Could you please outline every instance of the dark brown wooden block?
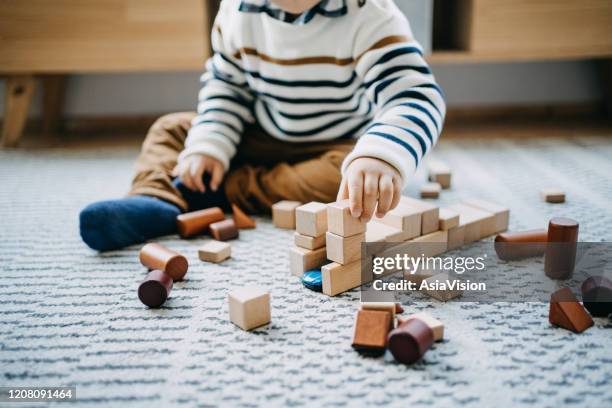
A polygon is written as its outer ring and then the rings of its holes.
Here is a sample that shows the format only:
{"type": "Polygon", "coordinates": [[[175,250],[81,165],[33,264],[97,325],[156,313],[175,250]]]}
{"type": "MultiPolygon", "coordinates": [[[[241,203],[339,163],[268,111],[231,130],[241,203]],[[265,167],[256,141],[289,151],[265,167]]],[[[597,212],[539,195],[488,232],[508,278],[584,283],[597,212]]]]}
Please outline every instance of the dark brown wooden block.
{"type": "Polygon", "coordinates": [[[148,274],[143,282],[139,285],[138,292],[138,296],[142,303],[152,308],[157,308],[164,304],[168,297],[173,286],[173,279],[166,273],[160,270],[153,270],[148,274]]]}
{"type": "Polygon", "coordinates": [[[391,323],[391,313],[386,311],[366,310],[359,310],[356,317],[354,336],[352,346],[357,351],[369,354],[383,354],[385,350],[387,341],[387,335],[389,331],[391,323]]]}
{"type": "Polygon", "coordinates": [[[210,232],[213,238],[219,241],[225,241],[239,237],[239,231],[233,219],[227,219],[222,221],[216,222],[210,225],[210,232]]]}
{"type": "Polygon", "coordinates": [[[592,319],[583,306],[578,301],[570,289],[566,287],[557,291],[551,295],[549,314],[549,319],[550,323],[559,326],[577,333],[581,333],[594,324],[592,319]]]}
{"type": "Polygon", "coordinates": [[[434,341],[434,334],[432,330],[426,323],[419,319],[410,319],[403,322],[400,326],[389,333],[388,338],[388,346],[395,359],[399,362],[405,364],[411,364],[419,360],[431,346],[434,341]]]}
{"type": "Polygon", "coordinates": [[[548,231],[544,229],[539,230],[533,230],[521,232],[508,232],[499,234],[495,239],[495,249],[499,258],[503,260],[517,260],[530,257],[543,256],[546,250],[546,244],[548,240],[548,231]]]}
{"type": "Polygon", "coordinates": [[[606,317],[612,314],[612,280],[602,276],[592,276],[584,281],[581,287],[583,304],[586,309],[590,312],[592,316],[601,317],[606,317]]]}
{"type": "Polygon", "coordinates": [[[218,207],[211,208],[193,212],[185,213],[177,216],[177,226],[179,234],[182,238],[189,238],[206,232],[211,224],[223,220],[225,217],[223,211],[218,207]]]}
{"type": "Polygon", "coordinates": [[[547,240],[548,242],[545,254],[545,264],[544,268],[547,276],[553,279],[568,279],[572,276],[575,264],[579,225],[577,221],[567,218],[560,217],[551,219],[549,224],[547,240]]]}
{"type": "Polygon", "coordinates": [[[169,275],[173,280],[178,281],[182,280],[187,272],[188,268],[188,262],[186,257],[157,243],[150,243],[141,248],[139,255],[140,260],[143,265],[152,270],[158,269],[163,271],[169,275]]]}

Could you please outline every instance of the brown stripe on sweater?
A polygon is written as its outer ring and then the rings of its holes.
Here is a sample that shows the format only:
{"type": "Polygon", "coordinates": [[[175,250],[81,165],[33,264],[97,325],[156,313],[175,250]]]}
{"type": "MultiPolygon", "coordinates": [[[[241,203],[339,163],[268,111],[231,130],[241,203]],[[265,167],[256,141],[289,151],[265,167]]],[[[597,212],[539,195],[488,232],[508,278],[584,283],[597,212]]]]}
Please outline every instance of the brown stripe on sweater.
{"type": "Polygon", "coordinates": [[[331,56],[316,56],[291,59],[282,59],[269,56],[260,52],[253,48],[241,48],[236,51],[233,56],[237,59],[241,59],[243,55],[249,55],[258,57],[264,61],[280,65],[294,66],[298,65],[321,64],[332,64],[340,66],[346,66],[358,62],[366,53],[376,49],[382,48],[388,45],[396,43],[407,42],[408,38],[404,36],[390,36],[382,39],[363,52],[355,59],[351,57],[345,58],[339,58],[331,56]]]}

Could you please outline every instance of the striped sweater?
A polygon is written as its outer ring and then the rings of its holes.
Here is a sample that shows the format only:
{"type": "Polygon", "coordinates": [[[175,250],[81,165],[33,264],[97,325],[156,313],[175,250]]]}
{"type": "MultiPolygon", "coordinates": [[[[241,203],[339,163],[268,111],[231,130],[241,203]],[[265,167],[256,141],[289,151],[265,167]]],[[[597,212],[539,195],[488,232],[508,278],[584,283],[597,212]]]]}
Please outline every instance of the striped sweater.
{"type": "Polygon", "coordinates": [[[212,34],[213,56],[209,59],[199,95],[198,115],[194,120],[180,159],[193,154],[206,154],[222,162],[226,170],[239,145],[243,133],[248,126],[257,124],[273,137],[299,146],[301,142],[324,141],[345,138],[359,138],[354,149],[343,162],[342,171],[356,158],[373,156],[395,166],[406,183],[427,152],[435,145],[442,127],[446,110],[443,95],[423,57],[421,48],[412,35],[408,22],[391,0],[367,0],[363,5],[361,0],[325,0],[299,18],[297,24],[278,18],[277,10],[270,10],[268,0],[252,1],[223,0],[212,34]]]}

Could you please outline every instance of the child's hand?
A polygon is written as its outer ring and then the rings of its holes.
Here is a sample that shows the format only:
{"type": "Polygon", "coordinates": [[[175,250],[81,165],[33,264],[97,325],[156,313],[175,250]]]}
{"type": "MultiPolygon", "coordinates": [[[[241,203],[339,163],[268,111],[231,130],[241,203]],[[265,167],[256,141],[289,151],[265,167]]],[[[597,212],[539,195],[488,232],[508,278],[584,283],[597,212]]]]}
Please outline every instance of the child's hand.
{"type": "Polygon", "coordinates": [[[381,217],[397,206],[401,196],[400,187],[402,183],[400,174],[394,167],[381,160],[372,158],[358,158],[351,162],[346,170],[338,195],[338,200],[349,198],[352,217],[360,218],[364,222],[370,221],[376,207],[376,216],[381,217]]]}
{"type": "Polygon", "coordinates": [[[213,191],[217,191],[220,184],[223,179],[224,173],[224,168],[221,162],[216,159],[209,156],[198,154],[193,154],[186,157],[178,163],[174,170],[174,173],[186,187],[193,191],[205,192],[206,188],[203,179],[204,172],[211,174],[210,186],[213,191]]]}

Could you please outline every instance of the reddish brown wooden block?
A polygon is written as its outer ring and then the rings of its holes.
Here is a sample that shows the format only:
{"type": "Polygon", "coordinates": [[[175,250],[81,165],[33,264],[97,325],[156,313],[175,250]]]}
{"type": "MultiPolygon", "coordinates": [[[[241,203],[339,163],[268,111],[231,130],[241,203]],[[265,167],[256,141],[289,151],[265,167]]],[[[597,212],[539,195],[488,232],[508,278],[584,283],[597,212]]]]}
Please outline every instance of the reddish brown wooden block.
{"type": "Polygon", "coordinates": [[[384,353],[387,342],[387,337],[391,323],[391,313],[385,311],[365,310],[358,310],[356,318],[354,336],[352,346],[357,351],[375,354],[384,353]]]}
{"type": "Polygon", "coordinates": [[[541,230],[533,230],[522,232],[510,232],[499,234],[495,239],[495,249],[499,258],[503,260],[516,260],[531,257],[544,255],[548,238],[548,231],[543,229],[541,230]]]}
{"type": "Polygon", "coordinates": [[[234,219],[227,219],[222,221],[217,222],[210,225],[210,231],[213,238],[219,241],[225,241],[239,237],[239,231],[235,224],[234,219]]]}
{"type": "Polygon", "coordinates": [[[581,333],[594,324],[593,320],[582,305],[578,301],[570,289],[566,287],[557,291],[551,295],[549,314],[549,319],[550,323],[567,329],[577,333],[581,333]]]}
{"type": "Polygon", "coordinates": [[[553,279],[567,279],[571,277],[574,271],[576,255],[579,225],[577,221],[567,218],[560,217],[551,219],[549,224],[544,268],[547,276],[553,279]]]}
{"type": "Polygon", "coordinates": [[[168,297],[173,286],[173,279],[166,273],[160,270],[153,270],[148,274],[143,282],[139,285],[138,292],[139,298],[143,304],[152,308],[157,308],[164,304],[168,297]]]}
{"type": "Polygon", "coordinates": [[[173,280],[178,281],[182,280],[188,269],[188,262],[186,257],[159,244],[155,243],[150,243],[142,247],[139,254],[139,259],[143,265],[152,270],[158,269],[163,271],[169,275],[173,280]]]}
{"type": "Polygon", "coordinates": [[[235,204],[231,204],[233,215],[234,222],[237,228],[242,229],[252,229],[256,227],[256,222],[250,217],[246,214],[235,204]]]}
{"type": "Polygon", "coordinates": [[[179,234],[182,238],[189,238],[206,232],[211,224],[223,220],[225,217],[223,211],[217,207],[182,214],[177,217],[177,226],[179,234]]]}
{"type": "Polygon", "coordinates": [[[430,348],[434,341],[434,334],[432,330],[426,323],[419,319],[409,319],[403,323],[397,328],[390,332],[388,336],[388,346],[395,359],[399,362],[405,364],[411,364],[419,360],[426,352],[430,348]]]}

